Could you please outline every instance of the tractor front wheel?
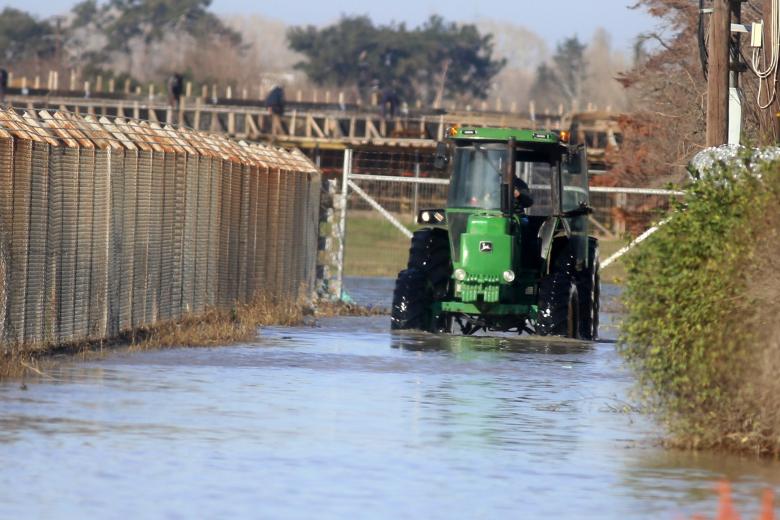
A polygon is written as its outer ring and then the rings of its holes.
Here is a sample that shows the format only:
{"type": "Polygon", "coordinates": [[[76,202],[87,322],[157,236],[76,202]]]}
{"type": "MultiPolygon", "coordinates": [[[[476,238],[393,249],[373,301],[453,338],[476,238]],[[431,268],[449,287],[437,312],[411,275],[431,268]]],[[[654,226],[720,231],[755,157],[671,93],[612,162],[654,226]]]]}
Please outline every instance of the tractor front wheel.
{"type": "Polygon", "coordinates": [[[400,272],[397,279],[394,292],[391,316],[391,330],[426,330],[430,321],[430,310],[433,300],[427,277],[424,272],[412,268],[400,272]]]}
{"type": "Polygon", "coordinates": [[[411,244],[407,269],[400,272],[396,281],[391,316],[391,329],[396,330],[418,330],[430,332],[451,332],[453,318],[445,313],[434,314],[434,303],[445,300],[451,296],[451,287],[452,265],[447,231],[439,228],[425,228],[415,231],[411,244]]]}

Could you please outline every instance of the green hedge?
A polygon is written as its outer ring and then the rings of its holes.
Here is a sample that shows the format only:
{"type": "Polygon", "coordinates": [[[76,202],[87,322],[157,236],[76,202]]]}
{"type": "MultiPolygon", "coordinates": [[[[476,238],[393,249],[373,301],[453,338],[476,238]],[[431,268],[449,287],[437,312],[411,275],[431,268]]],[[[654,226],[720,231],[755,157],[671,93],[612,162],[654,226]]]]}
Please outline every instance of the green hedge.
{"type": "Polygon", "coordinates": [[[780,222],[767,216],[779,215],[778,178],[777,163],[750,163],[751,157],[743,156],[728,164],[718,163],[706,171],[706,176],[688,186],[685,195],[674,204],[672,220],[626,258],[627,281],[624,299],[627,309],[619,348],[638,376],[643,399],[664,421],[676,443],[694,447],[731,446],[773,450],[779,435],[764,419],[763,404],[756,400],[757,364],[762,350],[761,337],[755,330],[758,315],[777,311],[757,303],[750,289],[762,275],[760,256],[780,252],[774,243],[766,248],[767,226],[776,227],[780,222]]]}

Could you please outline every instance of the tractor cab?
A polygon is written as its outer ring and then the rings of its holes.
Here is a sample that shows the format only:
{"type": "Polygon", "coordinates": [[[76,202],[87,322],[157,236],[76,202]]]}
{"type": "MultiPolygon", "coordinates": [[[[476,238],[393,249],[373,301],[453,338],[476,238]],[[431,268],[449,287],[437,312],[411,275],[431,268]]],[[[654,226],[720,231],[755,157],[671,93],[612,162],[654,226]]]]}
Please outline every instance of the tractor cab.
{"type": "Polygon", "coordinates": [[[589,202],[587,170],[584,147],[570,147],[555,133],[541,133],[524,130],[518,131],[502,129],[453,129],[449,146],[443,143],[438,149],[439,164],[451,162],[450,173],[451,182],[448,203],[449,208],[475,208],[487,210],[501,210],[501,185],[508,182],[516,185],[519,180],[528,187],[534,202],[532,208],[525,213],[538,216],[548,216],[577,210],[589,202]]]}
{"type": "MultiPolygon", "coordinates": [[[[590,338],[594,337],[593,288],[596,282],[597,242],[588,236],[589,194],[585,147],[571,147],[557,133],[512,129],[480,128],[455,128],[450,131],[448,141],[437,147],[436,164],[450,171],[450,188],[446,209],[421,211],[417,223],[437,225],[417,231],[413,239],[408,268],[400,274],[398,284],[407,284],[410,276],[419,278],[427,273],[431,302],[423,305],[429,311],[421,321],[433,324],[421,328],[428,330],[451,330],[453,319],[466,334],[478,330],[512,330],[590,338]],[[562,306],[572,311],[568,314],[557,308],[562,306]],[[582,290],[590,294],[581,298],[582,290]]],[[[407,328],[406,316],[394,299],[394,328],[407,328]]],[[[396,285],[396,296],[403,300],[403,291],[396,285]]]]}

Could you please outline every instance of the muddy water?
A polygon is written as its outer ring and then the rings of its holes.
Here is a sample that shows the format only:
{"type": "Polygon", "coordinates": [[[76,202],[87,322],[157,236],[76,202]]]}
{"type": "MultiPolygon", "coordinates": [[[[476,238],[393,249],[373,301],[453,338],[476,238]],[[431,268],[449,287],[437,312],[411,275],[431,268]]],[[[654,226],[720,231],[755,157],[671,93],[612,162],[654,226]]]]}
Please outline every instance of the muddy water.
{"type": "MultiPolygon", "coordinates": [[[[627,393],[632,381],[610,344],[551,343],[510,338],[463,338],[389,334],[387,317],[326,319],[318,328],[267,329],[251,344],[209,349],[180,349],[138,354],[116,353],[96,361],[64,364],[44,379],[0,386],[0,518],[145,518],[505,518],[676,518],[696,512],[714,513],[713,482],[724,477],[736,482],[737,502],[743,512],[756,511],[761,488],[780,484],[780,466],[748,459],[669,452],[654,446],[658,433],[644,416],[631,410],[627,393]]],[[[353,296],[365,300],[386,298],[387,282],[353,284],[353,296]]],[[[614,337],[613,315],[606,315],[605,337],[614,337]]]]}

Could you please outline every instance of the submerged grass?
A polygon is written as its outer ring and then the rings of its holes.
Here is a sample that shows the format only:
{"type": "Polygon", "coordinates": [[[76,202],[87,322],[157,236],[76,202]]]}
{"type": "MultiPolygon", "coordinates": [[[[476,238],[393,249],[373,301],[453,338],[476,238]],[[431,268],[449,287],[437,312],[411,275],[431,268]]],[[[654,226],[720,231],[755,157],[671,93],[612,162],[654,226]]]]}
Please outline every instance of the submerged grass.
{"type": "Polygon", "coordinates": [[[251,303],[236,303],[231,310],[210,309],[198,315],[189,315],[179,320],[161,323],[150,328],[137,331],[131,343],[131,349],[138,350],[179,346],[187,347],[224,345],[249,340],[256,335],[258,327],[272,325],[294,326],[302,324],[306,316],[314,315],[312,307],[302,300],[298,301],[275,300],[268,298],[259,298],[251,303]]]}
{"type": "Polygon", "coordinates": [[[261,297],[250,303],[237,303],[229,310],[209,309],[197,315],[188,315],[179,320],[159,323],[153,326],[125,333],[110,341],[81,342],[61,345],[26,344],[10,346],[0,353],[0,381],[35,376],[45,379],[50,378],[46,371],[62,357],[70,358],[79,357],[86,359],[103,354],[113,347],[127,347],[131,352],[176,347],[205,347],[233,344],[253,339],[261,326],[295,326],[313,322],[317,318],[324,318],[336,316],[364,316],[386,314],[386,310],[379,308],[367,308],[352,304],[324,301],[313,304],[304,299],[295,301],[261,297]]]}
{"type": "Polygon", "coordinates": [[[323,300],[316,304],[315,313],[318,318],[339,317],[351,316],[356,317],[381,316],[390,314],[390,309],[379,306],[363,306],[352,303],[337,301],[323,300]]]}

